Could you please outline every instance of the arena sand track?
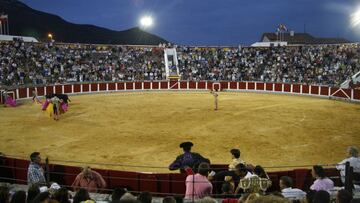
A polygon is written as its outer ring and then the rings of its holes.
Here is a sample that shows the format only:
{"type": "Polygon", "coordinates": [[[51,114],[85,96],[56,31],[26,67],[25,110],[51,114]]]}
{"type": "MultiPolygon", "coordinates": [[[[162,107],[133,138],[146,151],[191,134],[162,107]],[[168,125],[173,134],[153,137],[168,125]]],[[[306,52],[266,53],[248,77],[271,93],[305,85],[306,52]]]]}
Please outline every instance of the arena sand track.
{"type": "MultiPolygon", "coordinates": [[[[40,109],[40,105],[27,102],[17,108],[0,108],[0,151],[6,154],[27,157],[32,151],[40,151],[44,159],[47,155],[52,163],[64,163],[55,160],[62,160],[133,165],[145,165],[165,168],[138,168],[108,165],[91,164],[92,167],[141,171],[166,172],[168,164],[181,152],[179,143],[190,140],[195,144],[193,151],[198,152],[211,159],[212,163],[228,163],[230,159],[229,150],[233,148],[240,148],[242,157],[246,162],[270,167],[277,166],[324,164],[336,163],[344,158],[346,147],[350,145],[360,145],[360,105],[331,100],[307,97],[249,93],[219,93],[219,111],[213,111],[214,97],[208,93],[182,92],[136,92],[71,96],[70,111],[60,117],[60,121],[54,121],[46,116],[40,109]]],[[[65,163],[69,165],[85,165],[78,163],[65,163]]],[[[278,167],[270,170],[280,170],[278,167]]]]}

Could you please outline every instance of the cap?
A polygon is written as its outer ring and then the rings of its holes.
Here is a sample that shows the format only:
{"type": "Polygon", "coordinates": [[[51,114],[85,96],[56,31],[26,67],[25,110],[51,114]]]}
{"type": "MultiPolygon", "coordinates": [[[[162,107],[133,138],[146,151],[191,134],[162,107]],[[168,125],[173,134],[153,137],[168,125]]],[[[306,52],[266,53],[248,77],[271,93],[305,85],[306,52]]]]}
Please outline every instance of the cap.
{"type": "Polygon", "coordinates": [[[184,142],[180,144],[180,148],[191,148],[193,145],[193,143],[191,142],[184,142]]]}

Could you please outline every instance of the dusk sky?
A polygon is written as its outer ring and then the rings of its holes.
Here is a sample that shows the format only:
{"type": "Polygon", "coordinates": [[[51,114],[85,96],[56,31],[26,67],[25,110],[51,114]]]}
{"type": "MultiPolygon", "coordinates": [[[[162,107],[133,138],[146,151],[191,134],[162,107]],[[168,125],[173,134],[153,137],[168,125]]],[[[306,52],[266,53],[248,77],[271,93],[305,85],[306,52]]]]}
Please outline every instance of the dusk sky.
{"type": "Polygon", "coordinates": [[[147,14],[153,16],[155,25],[147,31],[160,36],[176,44],[195,45],[235,45],[242,44],[247,45],[260,40],[261,34],[265,32],[274,32],[279,24],[282,23],[295,32],[303,32],[305,23],[307,32],[318,37],[342,37],[354,41],[360,41],[360,25],[352,27],[350,18],[352,13],[360,8],[360,0],[59,0],[55,1],[45,0],[21,0],[34,9],[58,15],[70,22],[82,24],[91,24],[115,30],[123,30],[138,26],[140,17],[147,14]]]}

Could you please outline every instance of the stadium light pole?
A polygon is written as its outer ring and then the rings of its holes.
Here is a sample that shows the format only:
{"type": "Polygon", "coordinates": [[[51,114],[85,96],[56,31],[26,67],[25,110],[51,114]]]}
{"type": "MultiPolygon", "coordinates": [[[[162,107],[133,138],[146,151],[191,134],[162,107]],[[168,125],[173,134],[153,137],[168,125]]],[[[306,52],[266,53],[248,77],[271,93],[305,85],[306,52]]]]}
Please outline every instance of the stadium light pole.
{"type": "Polygon", "coordinates": [[[51,40],[53,39],[53,34],[52,33],[48,33],[47,37],[51,40]]]}

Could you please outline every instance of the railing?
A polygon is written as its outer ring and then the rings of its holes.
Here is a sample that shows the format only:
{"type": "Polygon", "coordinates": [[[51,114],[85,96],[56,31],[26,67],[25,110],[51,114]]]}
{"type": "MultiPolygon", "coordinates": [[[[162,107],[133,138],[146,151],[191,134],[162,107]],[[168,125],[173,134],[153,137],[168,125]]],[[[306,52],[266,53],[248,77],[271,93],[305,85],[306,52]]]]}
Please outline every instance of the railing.
{"type": "MultiPolygon", "coordinates": [[[[101,174],[107,184],[107,188],[102,189],[101,192],[109,193],[113,191],[113,189],[121,187],[126,188],[130,191],[136,194],[145,191],[151,192],[153,194],[158,196],[179,195],[185,195],[185,184],[186,174],[176,173],[145,173],[128,171],[124,171],[100,169],[93,169],[101,174]]],[[[27,169],[30,162],[20,158],[16,158],[5,155],[0,163],[0,181],[2,181],[19,184],[27,184],[27,169]]],[[[272,186],[266,191],[279,191],[279,180],[281,176],[290,176],[294,181],[294,187],[307,190],[313,182],[313,180],[309,166],[292,166],[297,169],[274,172],[268,172],[269,177],[272,181],[272,186]]],[[[56,182],[62,186],[70,188],[75,178],[81,171],[81,167],[70,166],[59,164],[52,164],[50,160],[43,165],[43,167],[46,171],[47,181],[56,182]]],[[[342,185],[339,174],[339,171],[334,168],[336,164],[322,165],[325,167],[326,175],[332,179],[335,183],[335,185],[340,186],[342,185]]],[[[222,181],[212,181],[213,187],[213,196],[220,194],[222,181]]],[[[228,169],[226,165],[211,165],[211,170],[217,172],[228,169]]],[[[265,170],[271,168],[264,166],[265,170]]],[[[67,159],[66,163],[73,162],[68,160],[67,159]]],[[[93,165],[99,165],[99,163],[93,163],[93,165]]],[[[282,166],[279,166],[279,170],[282,170],[282,166]]],[[[148,167],[146,166],[138,166],[141,167],[148,167]]]]}
{"type": "Polygon", "coordinates": [[[336,98],[350,100],[348,101],[360,102],[360,90],[356,89],[348,89],[317,85],[296,84],[282,83],[250,82],[234,82],[222,81],[218,82],[212,81],[137,81],[133,82],[115,82],[93,83],[69,84],[50,85],[33,87],[26,87],[12,88],[8,90],[16,93],[11,95],[16,99],[28,99],[32,97],[32,92],[36,91],[39,96],[42,96],[51,93],[74,94],[81,94],[113,92],[136,91],[160,91],[164,90],[181,91],[204,91],[213,89],[215,87],[225,91],[245,91],[254,92],[277,93],[311,96],[327,98],[336,98]]]}
{"type": "Polygon", "coordinates": [[[340,87],[343,88],[354,88],[351,86],[354,86],[353,84],[354,82],[356,85],[355,86],[358,86],[357,84],[359,84],[360,82],[360,71],[358,72],[352,76],[351,77],[351,78],[343,82],[340,87]]]}

